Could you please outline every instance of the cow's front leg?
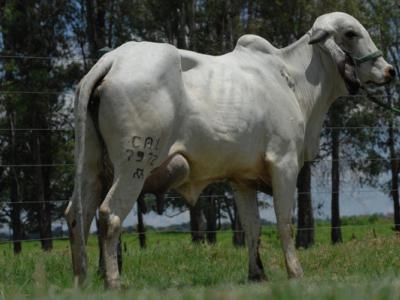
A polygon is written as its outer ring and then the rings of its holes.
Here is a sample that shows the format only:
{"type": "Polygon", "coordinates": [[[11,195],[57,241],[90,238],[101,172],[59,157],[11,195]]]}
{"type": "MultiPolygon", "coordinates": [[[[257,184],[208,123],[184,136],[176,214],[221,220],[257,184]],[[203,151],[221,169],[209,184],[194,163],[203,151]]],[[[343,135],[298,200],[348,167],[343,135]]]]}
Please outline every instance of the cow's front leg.
{"type": "Polygon", "coordinates": [[[249,270],[248,279],[254,281],[267,280],[259,253],[261,229],[261,224],[259,215],[259,211],[257,203],[256,191],[243,186],[234,184],[233,187],[236,205],[237,207],[240,220],[245,233],[246,242],[248,247],[249,263],[249,270]]]}
{"type": "MultiPolygon", "coordinates": [[[[298,162],[291,158],[282,158],[278,163],[272,166],[272,177],[273,191],[274,207],[276,216],[279,235],[284,253],[288,276],[291,278],[303,277],[303,272],[297,256],[292,235],[291,216],[294,200],[294,196],[298,171],[298,162]]],[[[293,157],[297,157],[294,154],[293,157]]]]}

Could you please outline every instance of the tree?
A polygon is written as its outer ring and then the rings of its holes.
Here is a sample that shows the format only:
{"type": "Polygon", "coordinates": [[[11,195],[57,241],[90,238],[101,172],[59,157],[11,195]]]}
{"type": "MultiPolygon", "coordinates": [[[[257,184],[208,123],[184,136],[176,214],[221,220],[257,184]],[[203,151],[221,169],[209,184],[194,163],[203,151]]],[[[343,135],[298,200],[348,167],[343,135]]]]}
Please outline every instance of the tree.
{"type": "Polygon", "coordinates": [[[205,223],[204,218],[201,207],[202,207],[202,199],[200,198],[195,205],[190,207],[189,209],[190,213],[190,229],[192,240],[193,242],[197,243],[201,243],[205,241],[205,223]]]}
{"type": "MultiPolygon", "coordinates": [[[[7,127],[11,130],[9,144],[3,144],[2,159],[5,164],[18,165],[28,165],[12,169],[8,174],[12,177],[10,186],[12,202],[24,203],[26,221],[31,225],[26,227],[28,232],[35,230],[39,231],[42,248],[50,251],[52,247],[52,232],[51,228],[52,216],[57,215],[52,212],[58,206],[52,205],[49,201],[52,197],[56,197],[53,191],[57,190],[58,184],[50,180],[51,176],[56,175],[60,170],[52,166],[58,149],[59,137],[47,137],[39,131],[54,128],[63,120],[56,118],[65,96],[63,92],[71,86],[72,80],[69,73],[72,69],[77,75],[75,64],[67,62],[63,64],[51,58],[65,55],[66,60],[69,53],[66,25],[73,9],[69,1],[60,1],[52,3],[35,3],[31,1],[9,1],[1,3],[1,32],[3,43],[2,47],[4,53],[14,56],[2,64],[6,71],[1,86],[2,90],[17,91],[3,96],[8,118],[7,127]],[[16,131],[15,128],[36,128],[30,132],[16,131]],[[26,35],[26,28],[30,29],[29,35],[26,35]],[[49,57],[45,59],[32,58],[33,57],[49,57]],[[29,56],[30,58],[21,58],[17,56],[29,56]],[[18,153],[18,162],[15,154],[18,153]]],[[[12,224],[16,228],[14,235],[22,235],[21,230],[17,229],[21,224],[18,220],[21,213],[21,206],[12,206],[12,224]]],[[[64,174],[69,172],[63,169],[64,174]]]]}
{"type": "Polygon", "coordinates": [[[141,248],[146,248],[146,241],[145,228],[143,220],[143,214],[145,214],[147,210],[145,204],[143,195],[142,197],[139,197],[137,201],[137,221],[138,223],[137,228],[139,240],[139,244],[141,248]]]}
{"type": "Polygon", "coordinates": [[[340,161],[339,152],[339,148],[340,132],[336,129],[341,126],[339,126],[337,118],[338,114],[337,107],[333,106],[330,111],[331,140],[331,147],[332,151],[331,158],[332,161],[331,166],[331,184],[332,188],[331,195],[331,240],[333,244],[340,243],[342,242],[341,226],[340,217],[339,200],[340,178],[340,171],[339,167],[340,161]]]}
{"type": "Polygon", "coordinates": [[[315,226],[314,222],[312,202],[311,193],[311,163],[306,161],[299,174],[297,183],[298,195],[298,209],[297,222],[296,247],[299,248],[299,247],[308,248],[314,244],[315,226]]]}

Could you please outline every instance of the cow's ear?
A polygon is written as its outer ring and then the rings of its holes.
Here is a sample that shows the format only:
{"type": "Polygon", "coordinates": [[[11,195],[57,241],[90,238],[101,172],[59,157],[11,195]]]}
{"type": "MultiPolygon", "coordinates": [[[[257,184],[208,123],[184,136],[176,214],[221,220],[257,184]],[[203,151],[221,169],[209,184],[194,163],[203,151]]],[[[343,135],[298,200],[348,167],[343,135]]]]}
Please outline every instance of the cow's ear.
{"type": "Polygon", "coordinates": [[[326,30],[322,29],[315,29],[317,30],[313,30],[311,34],[309,44],[313,44],[321,42],[325,40],[329,37],[330,33],[326,30]]]}

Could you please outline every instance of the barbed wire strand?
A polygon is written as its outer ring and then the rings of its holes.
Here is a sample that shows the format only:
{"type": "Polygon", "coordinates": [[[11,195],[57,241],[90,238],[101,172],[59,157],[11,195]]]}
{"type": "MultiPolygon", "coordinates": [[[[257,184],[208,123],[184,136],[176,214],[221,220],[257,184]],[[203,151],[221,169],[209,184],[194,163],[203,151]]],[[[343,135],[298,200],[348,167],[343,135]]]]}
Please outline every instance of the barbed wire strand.
{"type": "Polygon", "coordinates": [[[74,129],[72,128],[17,128],[13,129],[9,128],[0,128],[0,131],[74,131],[74,129]]]}
{"type": "MultiPolygon", "coordinates": [[[[38,56],[10,55],[0,55],[0,58],[11,59],[34,59],[53,60],[57,59],[64,60],[73,60],[77,61],[92,60],[97,60],[92,58],[70,58],[60,57],[38,56]]],[[[324,127],[323,130],[362,130],[366,129],[373,130],[381,130],[388,129],[388,126],[336,126],[334,127],[324,127]]],[[[398,226],[399,224],[361,224],[357,225],[344,225],[340,227],[324,226],[317,226],[314,228],[296,228],[296,230],[308,230],[327,229],[353,227],[369,226],[373,228],[377,226],[398,226]]],[[[0,94],[25,94],[56,95],[69,93],[73,92],[61,91],[10,91],[0,90],[0,94]]],[[[49,240],[65,240],[70,238],[67,236],[62,236],[60,237],[29,239],[14,240],[0,241],[0,244],[19,242],[27,242],[49,240]]],[[[13,129],[5,128],[0,130],[1,131],[72,131],[75,129],[33,128],[27,128],[13,129]]],[[[21,164],[17,165],[0,165],[0,167],[44,167],[73,166],[73,164],[43,164],[39,165],[27,164],[21,164]]],[[[153,231],[129,233],[138,235],[143,233],[147,234],[152,233],[197,233],[224,232],[222,231],[153,231]]],[[[12,204],[23,204],[46,203],[68,202],[70,200],[52,200],[50,201],[29,201],[25,202],[21,201],[7,201],[1,203],[12,204]]],[[[203,195],[199,198],[213,198],[226,197],[225,195],[203,195]]],[[[365,161],[387,161],[398,160],[400,159],[362,159],[365,161]]],[[[336,160],[323,159],[319,160],[313,160],[314,162],[331,161],[348,161],[351,159],[342,159],[336,160]]],[[[331,191],[321,192],[300,192],[297,194],[329,193],[333,193],[331,191]]],[[[374,193],[378,191],[347,191],[351,193],[374,193]]],[[[365,95],[356,95],[351,98],[365,98],[365,95]]],[[[181,197],[167,197],[164,199],[172,199],[179,198],[181,197]]],[[[244,232],[242,231],[228,230],[231,232],[244,232]]],[[[347,193],[344,191],[339,191],[339,193],[347,193]]],[[[381,99],[387,97],[381,95],[381,99]]],[[[397,190],[387,191],[392,192],[397,190]]]]}
{"type": "Polygon", "coordinates": [[[0,201],[0,205],[3,204],[9,205],[16,204],[28,204],[26,205],[33,204],[41,204],[45,203],[49,204],[54,203],[62,203],[69,202],[69,200],[51,200],[45,201],[41,200],[43,201],[0,201]]]}
{"type": "MultiPolygon", "coordinates": [[[[68,91],[70,92],[62,91],[35,91],[15,90],[0,90],[0,94],[54,94],[73,93],[73,90],[68,91]]],[[[367,99],[367,95],[349,95],[344,97],[345,98],[367,99]]],[[[383,98],[388,98],[388,96],[384,95],[379,95],[376,97],[383,98]]],[[[396,113],[392,111],[388,111],[395,114],[397,114],[396,113]]]]}
{"type": "MultiPolygon", "coordinates": [[[[385,130],[389,129],[389,126],[384,125],[382,126],[351,126],[331,127],[323,127],[322,130],[360,130],[364,129],[373,130],[385,130]]],[[[7,128],[0,128],[0,131],[74,131],[74,129],[72,128],[13,128],[15,129],[7,128]]],[[[393,128],[394,131],[399,131],[400,129],[396,128],[393,128]]]]}
{"type": "MultiPolygon", "coordinates": [[[[372,162],[376,161],[381,162],[400,161],[400,157],[398,158],[373,158],[367,159],[369,158],[361,159],[340,158],[338,159],[324,159],[306,160],[303,162],[312,162],[316,163],[323,162],[355,162],[359,163],[364,162],[372,162]]],[[[45,164],[31,164],[25,163],[23,164],[0,164],[0,167],[17,167],[15,168],[24,167],[51,167],[70,166],[74,166],[74,164],[73,163],[45,164]]]]}
{"type": "MultiPolygon", "coordinates": [[[[150,230],[142,232],[133,231],[131,232],[127,232],[124,234],[132,235],[136,236],[142,234],[180,234],[203,233],[243,233],[243,230],[233,230],[229,229],[227,230],[221,229],[223,230],[201,230],[197,231],[187,230],[150,230]]],[[[339,226],[319,225],[312,227],[299,228],[293,225],[293,229],[299,231],[316,231],[320,229],[326,230],[329,229],[360,228],[361,227],[363,228],[368,227],[373,229],[378,227],[388,227],[391,229],[395,227],[400,226],[400,224],[391,224],[350,224],[339,226]]],[[[0,244],[14,243],[19,242],[33,242],[51,240],[65,240],[69,239],[69,236],[66,236],[55,236],[47,238],[38,238],[24,239],[14,240],[10,239],[6,240],[0,240],[0,244]]],[[[268,230],[273,232],[277,232],[276,223],[269,226],[268,230]]],[[[264,226],[264,231],[262,231],[262,235],[266,234],[264,226]]],[[[96,235],[96,233],[92,233],[92,235],[96,235]]]]}
{"type": "Polygon", "coordinates": [[[8,94],[12,95],[19,94],[29,94],[52,95],[65,94],[69,93],[73,94],[73,93],[72,89],[70,92],[64,91],[17,91],[19,90],[14,91],[10,91],[0,90],[0,94],[8,94]]]}
{"type": "MultiPolygon", "coordinates": [[[[373,131],[382,131],[387,130],[390,128],[387,126],[373,127],[363,126],[365,127],[359,126],[360,127],[354,126],[347,126],[342,127],[323,127],[322,130],[361,130],[365,129],[373,131]]],[[[26,131],[30,132],[35,131],[73,131],[76,129],[72,128],[13,128],[15,129],[7,128],[0,128],[0,131],[26,131]]],[[[393,128],[394,131],[400,131],[400,128],[393,128]]]]}
{"type": "Polygon", "coordinates": [[[18,168],[23,167],[53,167],[70,166],[74,166],[74,164],[64,163],[66,164],[0,164],[0,167],[14,167],[18,168]]]}
{"type": "MultiPolygon", "coordinates": [[[[297,195],[309,195],[328,194],[337,193],[342,194],[359,194],[357,193],[363,194],[386,193],[390,193],[400,191],[398,190],[389,190],[385,191],[375,190],[345,190],[337,192],[327,191],[322,191],[300,192],[296,192],[297,195]]],[[[65,203],[71,201],[66,199],[64,200],[58,200],[36,201],[0,201],[0,205],[27,204],[25,205],[34,204],[41,204],[48,203],[46,204],[57,203],[65,203]]],[[[202,195],[198,197],[202,199],[212,198],[216,199],[221,198],[234,198],[234,195],[202,195]]],[[[183,199],[183,197],[179,196],[168,196],[163,198],[166,200],[174,200],[183,199]]]]}
{"type": "Polygon", "coordinates": [[[42,238],[23,239],[15,240],[0,240],[0,244],[12,243],[21,242],[29,242],[42,241],[53,240],[51,241],[58,240],[66,240],[70,238],[67,236],[62,236],[60,237],[42,238]]]}
{"type": "Polygon", "coordinates": [[[98,59],[87,57],[88,58],[78,57],[73,57],[69,58],[57,56],[41,56],[21,55],[14,55],[0,54],[0,58],[5,59],[27,59],[38,60],[42,59],[43,60],[57,60],[55,59],[64,60],[80,61],[89,60],[94,60],[92,61],[98,60],[98,59]]]}

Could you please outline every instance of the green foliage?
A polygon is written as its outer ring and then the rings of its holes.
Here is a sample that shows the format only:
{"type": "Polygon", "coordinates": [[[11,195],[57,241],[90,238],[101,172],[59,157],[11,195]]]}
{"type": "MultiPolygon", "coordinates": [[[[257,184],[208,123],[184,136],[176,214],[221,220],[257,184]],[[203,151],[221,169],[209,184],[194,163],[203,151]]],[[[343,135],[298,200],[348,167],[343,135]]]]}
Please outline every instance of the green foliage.
{"type": "MultiPolygon", "coordinates": [[[[0,21],[2,46],[1,53],[12,58],[1,58],[0,65],[2,79],[0,89],[9,93],[0,93],[0,102],[3,110],[0,120],[0,144],[1,162],[5,165],[57,164],[72,163],[72,156],[71,131],[49,131],[61,128],[71,128],[71,101],[67,101],[71,96],[73,86],[82,74],[82,67],[72,57],[74,51],[71,44],[68,23],[74,12],[74,5],[69,1],[3,1],[0,5],[0,21]],[[25,128],[42,129],[44,130],[12,130],[25,128]]],[[[28,204],[29,202],[68,199],[71,193],[72,167],[42,167],[1,168],[0,172],[5,184],[1,189],[0,201],[27,202],[17,214],[23,218],[21,231],[30,232],[37,232],[43,219],[44,205],[28,204]]],[[[63,207],[58,203],[47,205],[54,219],[59,219],[63,207]]],[[[47,225],[47,231],[52,230],[47,225]]]]}
{"type": "MultiPolygon", "coordinates": [[[[324,238],[328,235],[322,224],[317,227],[317,244],[308,250],[300,250],[299,254],[305,273],[305,279],[291,281],[287,279],[282,250],[277,242],[276,227],[263,227],[261,255],[270,283],[254,284],[247,283],[247,250],[231,246],[231,232],[218,232],[218,245],[191,244],[189,235],[181,233],[162,233],[148,232],[148,248],[139,249],[136,235],[123,235],[123,242],[126,246],[122,279],[126,289],[122,293],[103,292],[103,282],[96,276],[97,242],[95,237],[91,237],[88,245],[90,265],[88,284],[83,292],[72,289],[73,284],[68,241],[59,241],[55,243],[53,252],[45,255],[41,252],[39,244],[32,242],[23,244],[27,251],[20,255],[14,256],[8,245],[0,245],[0,269],[0,296],[9,299],[32,299],[32,295],[36,298],[63,299],[80,298],[84,299],[110,297],[117,299],[139,298],[154,299],[161,297],[168,299],[202,299],[215,298],[240,299],[245,298],[294,299],[395,299],[400,296],[399,281],[400,259],[398,255],[399,239],[393,235],[387,221],[379,217],[373,224],[383,229],[375,238],[371,233],[371,227],[359,227],[360,233],[357,239],[351,239],[354,228],[344,227],[344,244],[333,246],[324,238]]],[[[362,224],[365,220],[356,220],[362,224]]]]}
{"type": "MultiPolygon", "coordinates": [[[[2,55],[31,56],[31,58],[0,58],[1,91],[51,91],[51,94],[0,94],[0,128],[10,128],[12,121],[14,128],[73,128],[72,103],[71,99],[74,87],[84,72],[94,63],[100,49],[106,46],[114,48],[129,40],[167,42],[183,48],[210,54],[222,54],[233,49],[238,38],[245,33],[259,34],[278,47],[286,46],[307,32],[317,16],[333,11],[343,11],[355,16],[366,26],[375,41],[400,73],[399,10],[397,0],[338,0],[298,1],[275,0],[268,1],[254,0],[141,0],[127,1],[95,0],[20,1],[0,1],[0,46],[2,55]]],[[[357,172],[360,183],[373,185],[387,191],[389,183],[387,175],[392,165],[388,162],[382,163],[381,159],[386,159],[391,155],[398,155],[399,143],[396,136],[392,153],[388,149],[388,133],[386,128],[372,131],[368,129],[341,131],[341,157],[352,159],[346,166],[357,172]]],[[[46,132],[15,132],[15,141],[8,131],[0,131],[0,151],[2,164],[73,163],[73,133],[68,131],[46,132]],[[35,144],[38,140],[41,145],[41,154],[34,156],[35,144]]],[[[38,200],[38,186],[44,186],[46,200],[62,200],[70,198],[73,182],[73,167],[41,167],[44,184],[38,184],[37,168],[1,168],[0,173],[0,202],[9,201],[13,196],[13,185],[17,183],[20,189],[17,199],[25,203],[38,200]]],[[[337,102],[331,113],[330,124],[337,126],[379,126],[391,124],[398,129],[398,118],[384,112],[360,99],[346,98],[337,102]]],[[[24,204],[21,215],[28,231],[38,231],[40,210],[36,205],[24,204]]],[[[219,209],[227,219],[232,212],[232,199],[226,198],[219,209]]],[[[11,206],[3,204],[0,208],[0,218],[1,222],[10,221],[11,206]]],[[[385,93],[393,96],[391,101],[398,107],[399,83],[385,93]]],[[[52,219],[60,219],[64,205],[51,205],[52,219]]],[[[184,202],[175,199],[167,202],[168,206],[184,209],[184,202]]],[[[228,190],[219,185],[215,190],[220,194],[228,190]]],[[[322,140],[329,144],[329,132],[325,132],[322,140]]],[[[329,155],[329,149],[320,155],[329,155]]],[[[149,201],[149,207],[155,206],[149,201]]]]}

